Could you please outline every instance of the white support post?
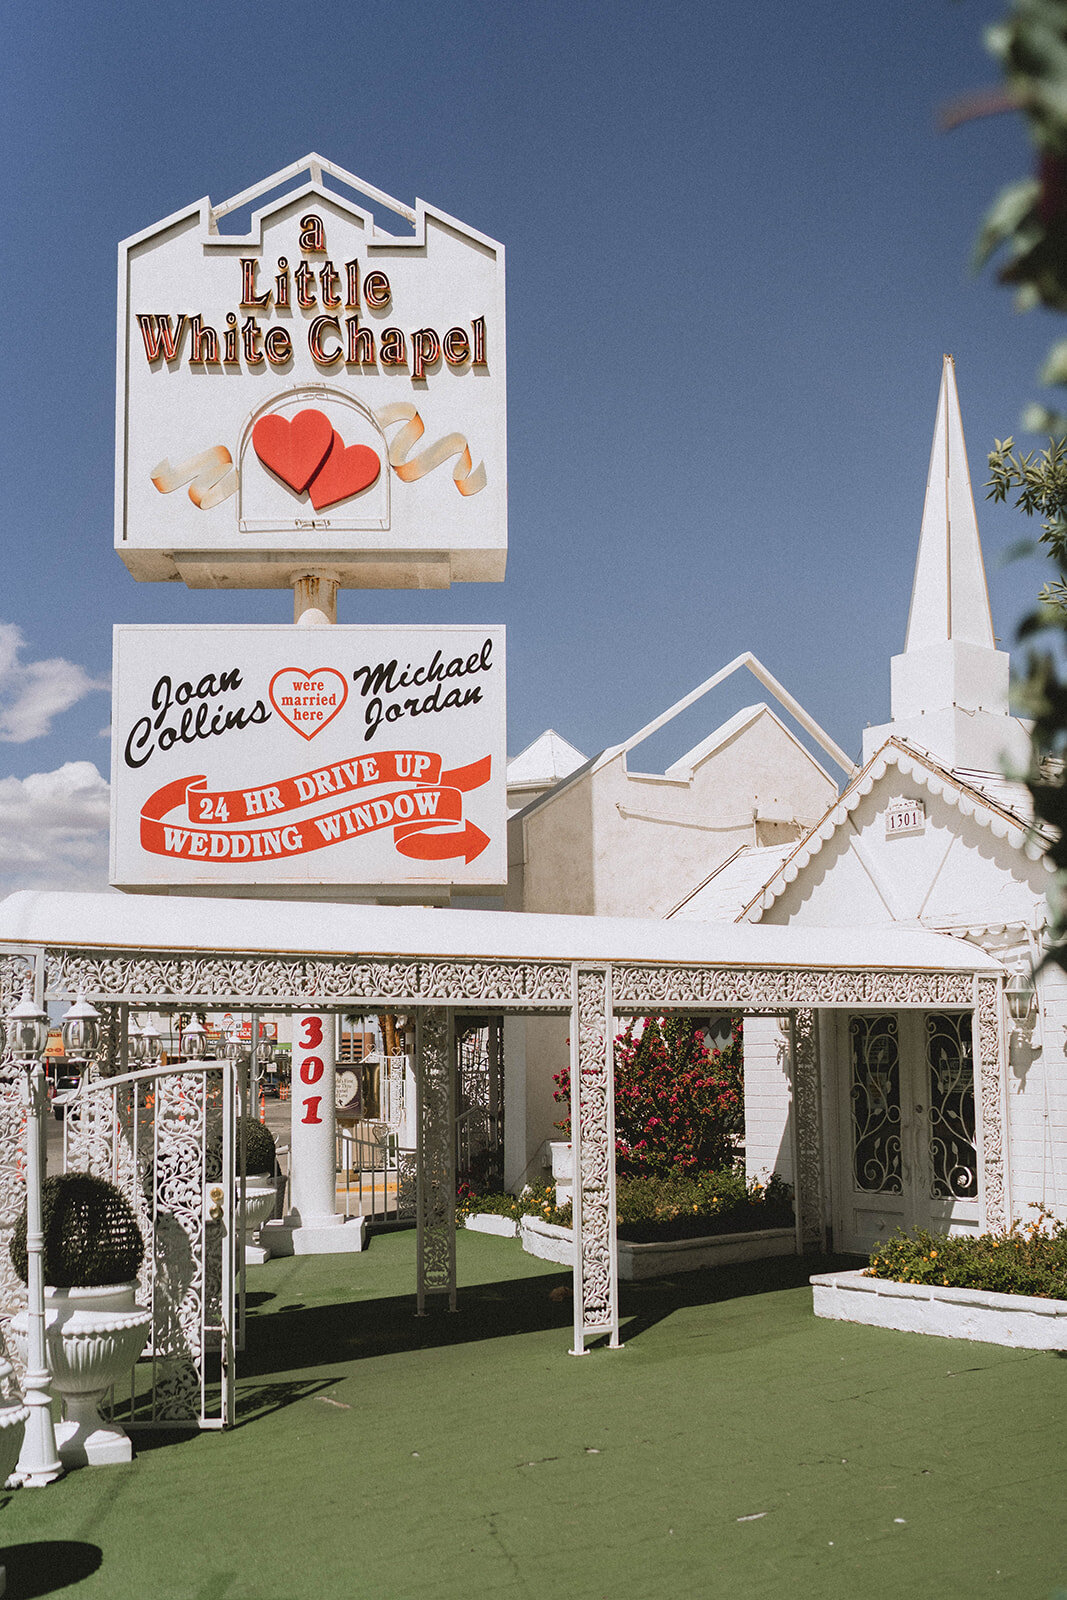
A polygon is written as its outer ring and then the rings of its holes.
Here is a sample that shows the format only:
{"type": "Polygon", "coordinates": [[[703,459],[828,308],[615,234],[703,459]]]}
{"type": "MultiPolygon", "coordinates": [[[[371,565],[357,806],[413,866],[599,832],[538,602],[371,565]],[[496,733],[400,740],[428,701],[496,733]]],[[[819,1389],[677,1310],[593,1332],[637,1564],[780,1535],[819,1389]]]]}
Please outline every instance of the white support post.
{"type": "Polygon", "coordinates": [[[331,1012],[303,1012],[293,1016],[291,1091],[290,1210],[284,1220],[264,1223],[260,1237],[273,1255],[341,1253],[363,1249],[365,1234],[363,1217],[347,1218],[336,1210],[337,1163],[335,1086],[336,1066],[336,1022],[331,1012]]]}
{"type": "Polygon", "coordinates": [[[43,1122],[46,1094],[44,1063],[38,1059],[26,1065],[27,1126],[26,1160],[28,1301],[27,1318],[27,1368],[23,1402],[29,1409],[16,1475],[23,1487],[42,1487],[62,1476],[65,1470],[59,1457],[51,1408],[51,1376],[47,1361],[44,1292],[42,1186],[45,1174],[45,1148],[43,1122]]]}
{"type": "Polygon", "coordinates": [[[571,1115],[573,1160],[574,1282],[574,1355],[586,1354],[585,1338],[608,1333],[610,1348],[620,1348],[616,1224],[614,1092],[614,1027],[610,967],[578,967],[574,966],[571,1024],[571,1115]]]}

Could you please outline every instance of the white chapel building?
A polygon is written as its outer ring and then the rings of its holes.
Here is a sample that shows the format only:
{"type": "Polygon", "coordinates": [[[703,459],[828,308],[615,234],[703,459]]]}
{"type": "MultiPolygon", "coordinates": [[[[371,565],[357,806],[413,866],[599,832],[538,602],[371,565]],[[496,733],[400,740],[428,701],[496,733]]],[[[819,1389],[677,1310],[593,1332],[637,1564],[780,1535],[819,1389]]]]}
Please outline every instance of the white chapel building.
{"type": "MultiPolygon", "coordinates": [[[[1024,770],[1029,753],[1027,728],[1008,709],[1009,657],[995,643],[952,361],[945,357],[905,645],[891,663],[891,720],[864,733],[862,768],[804,837],[732,914],[735,920],[810,928],[897,928],[942,932],[977,946],[1028,980],[1036,969],[1036,1004],[1021,1022],[1004,1015],[1006,1082],[976,1087],[969,1014],[950,1011],[818,1012],[825,1233],[836,1249],[865,1252],[898,1226],[979,1232],[986,1224],[981,1178],[986,1137],[1003,1142],[1004,1215],[1026,1221],[1035,1202],[1067,1213],[1067,979],[1058,967],[1040,968],[1050,872],[1032,822],[1028,791],[1003,773],[1024,770]]],[[[797,1160],[788,1047],[773,1019],[753,1017],[746,1022],[746,1158],[750,1173],[777,1170],[792,1178],[797,1160]]],[[[730,893],[719,871],[711,874],[673,915],[700,920],[722,918],[730,893]]]]}

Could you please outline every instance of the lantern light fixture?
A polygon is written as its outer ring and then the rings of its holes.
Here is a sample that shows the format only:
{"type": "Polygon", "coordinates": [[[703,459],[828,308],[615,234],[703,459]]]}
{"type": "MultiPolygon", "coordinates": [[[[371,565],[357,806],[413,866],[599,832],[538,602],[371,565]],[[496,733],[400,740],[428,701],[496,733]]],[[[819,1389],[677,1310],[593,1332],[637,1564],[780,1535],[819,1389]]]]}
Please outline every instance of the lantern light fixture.
{"type": "Polygon", "coordinates": [[[48,1015],[35,1004],[32,995],[32,979],[27,975],[20,1000],[9,1013],[7,1019],[9,1044],[11,1052],[22,1062],[36,1061],[44,1055],[48,1037],[48,1015]]]}
{"type": "Polygon", "coordinates": [[[1016,1026],[1023,1027],[1032,1019],[1036,1006],[1036,994],[1032,974],[1021,961],[1013,971],[1006,984],[1005,991],[1009,1013],[1012,1021],[1016,1026]]]}
{"type": "Polygon", "coordinates": [[[182,1037],[182,1052],[185,1058],[191,1060],[202,1060],[205,1054],[207,1039],[206,1031],[202,1024],[194,1017],[184,1029],[182,1037]]]}
{"type": "Polygon", "coordinates": [[[141,1058],[146,1064],[154,1065],[159,1062],[162,1051],[162,1041],[159,1033],[150,1020],[143,1025],[140,1031],[140,1036],[143,1042],[143,1053],[141,1058]]]}
{"type": "Polygon", "coordinates": [[[80,1060],[86,1060],[94,1056],[98,1048],[100,1036],[100,1013],[84,999],[84,994],[79,990],[75,1001],[62,1018],[62,1034],[65,1057],[80,1060]]]}

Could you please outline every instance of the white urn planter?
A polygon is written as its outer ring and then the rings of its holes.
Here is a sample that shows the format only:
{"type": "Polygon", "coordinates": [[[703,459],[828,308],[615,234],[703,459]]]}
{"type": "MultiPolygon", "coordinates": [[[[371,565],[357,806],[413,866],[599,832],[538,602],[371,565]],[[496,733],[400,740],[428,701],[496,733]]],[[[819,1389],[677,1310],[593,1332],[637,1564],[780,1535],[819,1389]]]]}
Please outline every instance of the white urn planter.
{"type": "MultiPolygon", "coordinates": [[[[127,1376],[145,1347],[151,1323],[151,1312],[135,1303],[136,1283],[63,1289],[45,1286],[45,1323],[47,1358],[54,1389],[63,1401],[63,1421],[56,1426],[56,1442],[65,1467],[129,1462],[132,1458],[132,1444],[122,1427],[101,1417],[98,1405],[110,1388],[127,1376]]],[[[13,1317],[10,1327],[21,1357],[28,1359],[27,1311],[13,1317]]]]}
{"type": "Polygon", "coordinates": [[[7,1359],[0,1356],[0,1396],[6,1397],[5,1403],[0,1404],[0,1489],[15,1470],[21,1449],[29,1408],[22,1403],[16,1387],[13,1367],[7,1359]]]}
{"type": "Polygon", "coordinates": [[[277,1199],[275,1181],[267,1174],[246,1175],[244,1203],[240,1208],[240,1225],[244,1231],[245,1260],[248,1265],[261,1265],[271,1258],[270,1246],[263,1243],[262,1227],[273,1215],[277,1199]]]}
{"type": "MultiPolygon", "coordinates": [[[[276,1186],[274,1180],[266,1174],[249,1174],[246,1178],[243,1205],[238,1198],[235,1210],[237,1227],[243,1235],[245,1265],[261,1265],[271,1258],[271,1248],[262,1242],[261,1228],[273,1215],[276,1204],[276,1186]]],[[[220,1181],[210,1181],[205,1188],[205,1213],[209,1223],[220,1223],[223,1216],[224,1188],[220,1181]]]]}
{"type": "Polygon", "coordinates": [[[573,1201],[573,1153],[572,1144],[568,1141],[550,1141],[551,1170],[556,1189],[556,1205],[559,1209],[573,1201]]]}

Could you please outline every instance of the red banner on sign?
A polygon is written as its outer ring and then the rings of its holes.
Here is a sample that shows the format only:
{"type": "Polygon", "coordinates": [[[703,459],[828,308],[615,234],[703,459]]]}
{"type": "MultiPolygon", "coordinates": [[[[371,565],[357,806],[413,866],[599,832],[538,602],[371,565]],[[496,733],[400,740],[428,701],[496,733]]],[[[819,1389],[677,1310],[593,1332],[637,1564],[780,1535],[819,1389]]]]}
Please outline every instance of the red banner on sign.
{"type": "Polygon", "coordinates": [[[193,775],[167,784],[150,796],[142,808],[140,826],[141,847],[153,854],[176,858],[251,862],[293,857],[392,828],[396,850],[414,859],[440,860],[462,856],[469,863],[486,848],[490,837],[463,815],[463,795],[490,780],[491,757],[442,773],[440,755],[419,751],[392,751],[359,757],[253,788],[208,792],[206,775],[193,775]],[[309,819],[289,820],[287,814],[330,796],[407,778],[410,786],[355,801],[309,819]],[[244,824],[254,820],[259,826],[218,826],[219,822],[244,824]],[[182,812],[180,822],[164,820],[174,811],[182,812]]]}

